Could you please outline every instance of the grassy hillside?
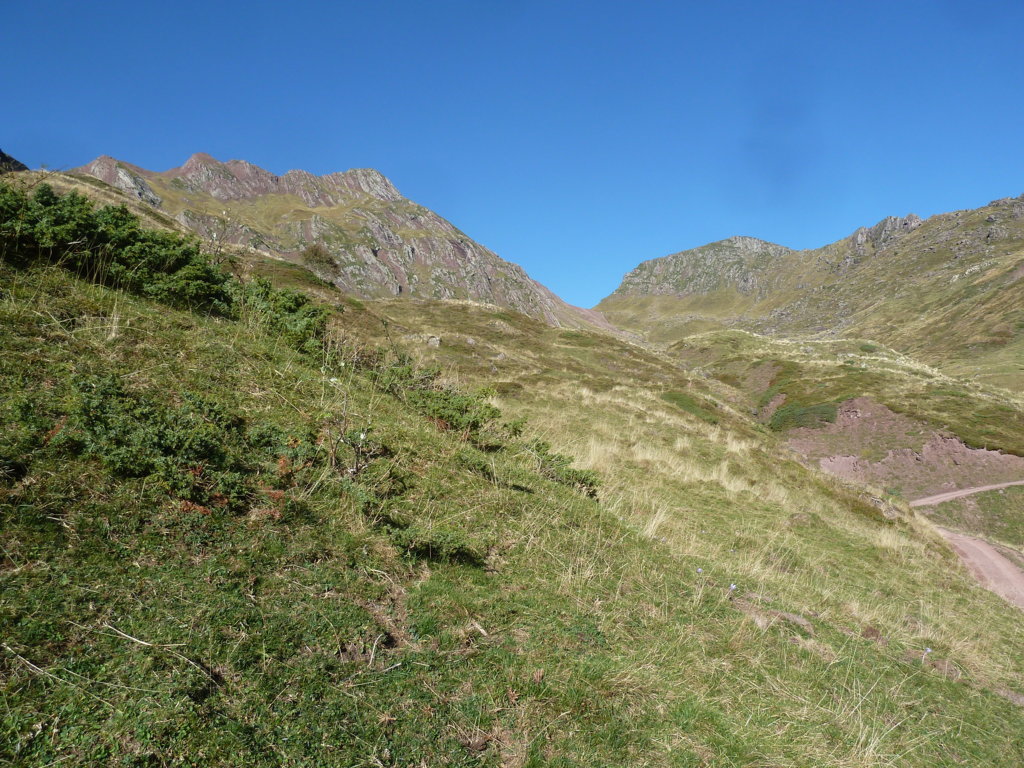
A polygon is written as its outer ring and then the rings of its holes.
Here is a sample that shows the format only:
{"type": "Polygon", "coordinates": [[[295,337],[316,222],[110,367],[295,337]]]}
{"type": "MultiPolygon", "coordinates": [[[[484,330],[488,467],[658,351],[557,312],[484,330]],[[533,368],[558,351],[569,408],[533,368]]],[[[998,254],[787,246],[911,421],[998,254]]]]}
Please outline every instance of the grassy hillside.
{"type": "MultiPolygon", "coordinates": [[[[728,385],[737,405],[760,414],[779,431],[802,425],[786,422],[785,415],[801,409],[837,405],[849,399],[867,396],[919,422],[922,428],[955,435],[971,447],[997,449],[1024,457],[1024,404],[1018,396],[970,378],[947,375],[904,354],[862,339],[836,341],[780,340],[740,331],[720,331],[694,335],[669,347],[667,353],[728,385]],[[777,397],[781,407],[768,415],[767,408],[777,397]]],[[[906,447],[893,444],[890,448],[906,447]]]]}
{"type": "Polygon", "coordinates": [[[183,765],[746,766],[1019,765],[1024,756],[1024,644],[1015,610],[975,584],[923,520],[800,466],[772,433],[731,400],[729,385],[692,374],[676,360],[598,333],[554,329],[522,316],[471,303],[335,301],[326,309],[270,287],[206,271],[203,259],[171,240],[149,240],[109,213],[97,223],[77,204],[41,200],[28,214],[5,198],[0,292],[0,548],[1,761],[10,765],[183,765]],[[62,240],[59,211],[78,212],[62,240]]]}

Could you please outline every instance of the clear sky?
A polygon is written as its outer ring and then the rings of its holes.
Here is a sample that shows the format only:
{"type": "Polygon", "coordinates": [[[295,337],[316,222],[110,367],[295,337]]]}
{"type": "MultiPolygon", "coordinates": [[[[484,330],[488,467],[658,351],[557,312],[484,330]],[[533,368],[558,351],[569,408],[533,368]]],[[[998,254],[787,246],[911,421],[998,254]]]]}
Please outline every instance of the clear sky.
{"type": "Polygon", "coordinates": [[[741,233],[799,248],[820,246],[891,214],[930,215],[1024,193],[1024,3],[1020,0],[643,2],[532,0],[400,0],[267,3],[256,0],[53,2],[4,3],[0,39],[4,62],[0,147],[32,167],[71,168],[104,153],[157,171],[176,166],[198,150],[223,160],[241,157],[279,174],[296,167],[320,174],[355,167],[379,168],[407,196],[439,213],[574,304],[590,306],[615,289],[622,275],[641,261],[741,233]]]}

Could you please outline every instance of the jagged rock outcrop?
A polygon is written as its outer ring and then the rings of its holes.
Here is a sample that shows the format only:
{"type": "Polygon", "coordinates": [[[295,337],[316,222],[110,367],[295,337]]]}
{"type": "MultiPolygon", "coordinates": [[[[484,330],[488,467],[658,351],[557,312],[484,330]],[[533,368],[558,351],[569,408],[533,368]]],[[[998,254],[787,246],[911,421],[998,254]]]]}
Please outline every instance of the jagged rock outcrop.
{"type": "Polygon", "coordinates": [[[0,173],[16,172],[29,170],[27,166],[16,159],[0,150],[0,173]]]}
{"type": "Polygon", "coordinates": [[[878,252],[895,245],[904,235],[919,228],[923,222],[917,215],[911,213],[904,217],[887,217],[871,227],[860,227],[850,236],[820,249],[822,259],[837,271],[846,270],[878,252]]]}
{"type": "Polygon", "coordinates": [[[397,202],[404,199],[390,181],[374,169],[355,169],[318,177],[304,170],[293,170],[279,176],[244,160],[232,160],[222,163],[205,153],[196,153],[181,166],[161,175],[177,181],[177,186],[190,192],[205,193],[221,201],[252,199],[268,195],[294,195],[311,207],[323,207],[340,205],[353,197],[368,197],[387,202],[397,202]]]}
{"type": "Polygon", "coordinates": [[[435,213],[403,197],[386,177],[374,169],[356,169],[319,176],[296,169],[279,176],[244,160],[219,161],[207,154],[197,153],[179,167],[163,172],[152,172],[104,156],[76,171],[96,177],[156,206],[205,238],[258,250],[307,265],[322,278],[355,295],[368,298],[395,296],[442,299],[467,299],[507,307],[555,325],[609,327],[600,313],[570,306],[528,276],[522,268],[503,259],[473,240],[435,213]],[[319,255],[315,260],[303,257],[314,244],[319,255]]]}
{"type": "Polygon", "coordinates": [[[153,190],[143,176],[144,170],[107,156],[100,156],[87,165],[75,170],[93,176],[141,201],[157,207],[161,206],[162,200],[153,190]]]}

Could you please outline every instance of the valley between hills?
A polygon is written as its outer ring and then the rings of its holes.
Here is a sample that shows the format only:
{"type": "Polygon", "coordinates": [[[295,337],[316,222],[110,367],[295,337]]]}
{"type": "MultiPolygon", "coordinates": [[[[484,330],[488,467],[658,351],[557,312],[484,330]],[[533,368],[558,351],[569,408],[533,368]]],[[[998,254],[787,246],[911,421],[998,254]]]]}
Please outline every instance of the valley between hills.
{"type": "Polygon", "coordinates": [[[942,216],[891,218],[808,252],[741,236],[641,263],[593,310],[573,307],[368,168],[318,177],[298,170],[277,176],[246,162],[199,156],[159,173],[104,156],[68,173],[43,173],[6,163],[0,185],[0,424],[0,664],[5,710],[0,765],[720,766],[1019,766],[1024,760],[1024,638],[1013,595],[988,589],[972,556],[987,557],[1012,575],[1024,556],[1024,196],[942,216]]]}

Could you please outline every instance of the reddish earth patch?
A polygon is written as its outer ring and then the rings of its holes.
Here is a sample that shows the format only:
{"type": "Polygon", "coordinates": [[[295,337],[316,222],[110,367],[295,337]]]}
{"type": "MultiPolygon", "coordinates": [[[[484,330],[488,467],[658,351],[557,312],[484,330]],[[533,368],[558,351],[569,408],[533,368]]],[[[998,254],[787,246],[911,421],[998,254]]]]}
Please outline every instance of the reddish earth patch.
{"type": "Polygon", "coordinates": [[[972,449],[955,437],[937,432],[868,398],[858,398],[844,402],[839,408],[835,423],[814,429],[802,428],[790,432],[790,447],[828,472],[852,481],[897,489],[908,498],[926,497],[962,489],[1021,480],[1024,476],[1024,458],[986,449],[972,449]]]}

